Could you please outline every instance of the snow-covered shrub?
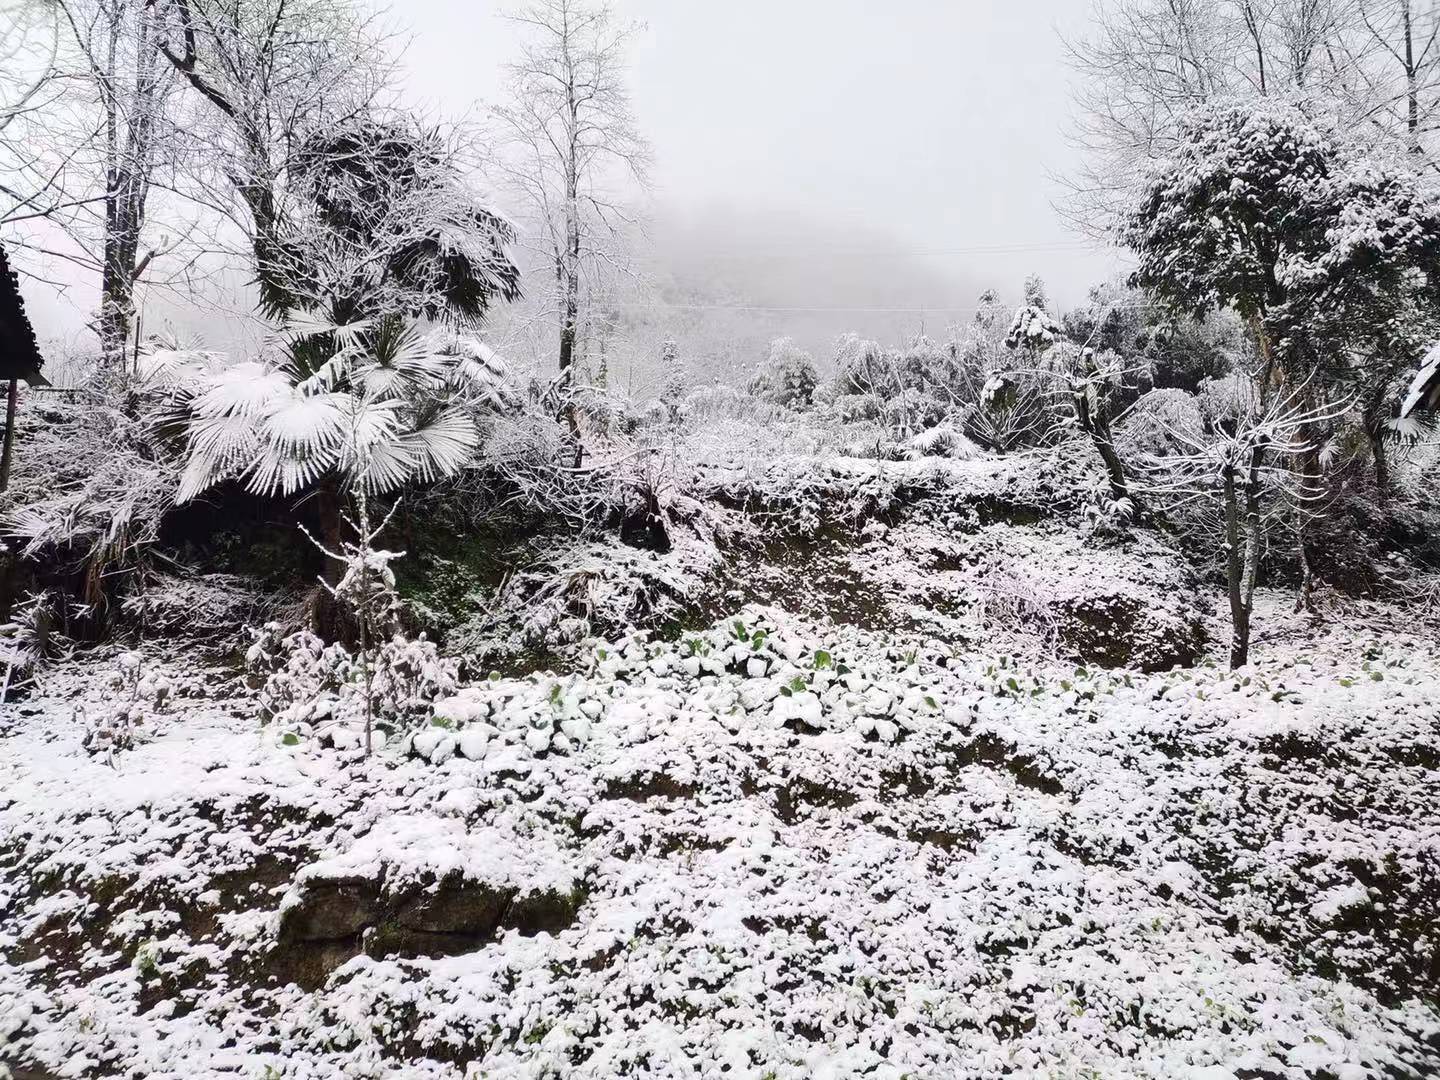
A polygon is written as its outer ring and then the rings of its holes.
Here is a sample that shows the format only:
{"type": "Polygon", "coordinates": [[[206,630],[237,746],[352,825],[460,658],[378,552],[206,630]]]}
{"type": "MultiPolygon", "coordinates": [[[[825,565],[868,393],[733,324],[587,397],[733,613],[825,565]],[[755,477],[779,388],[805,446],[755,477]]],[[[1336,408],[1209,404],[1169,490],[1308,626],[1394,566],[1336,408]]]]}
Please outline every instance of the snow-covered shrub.
{"type": "Polygon", "coordinates": [[[0,625],[0,667],[4,667],[0,679],[0,704],[4,704],[11,691],[33,680],[36,672],[53,650],[57,635],[54,630],[55,604],[53,598],[45,594],[29,594],[15,604],[7,621],[0,625]]]}
{"type": "Polygon", "coordinates": [[[124,593],[158,537],[163,517],[175,503],[179,470],[174,456],[155,430],[159,408],[143,391],[143,385],[124,373],[103,371],[89,375],[75,395],[48,395],[22,412],[11,487],[0,498],[5,533],[16,541],[23,557],[62,571],[81,570],[79,595],[70,597],[94,617],[101,617],[108,600],[124,593]]]}
{"type": "Polygon", "coordinates": [[[684,401],[684,412],[692,423],[709,423],[724,419],[741,420],[757,423],[768,423],[774,421],[778,410],[767,402],[759,401],[753,396],[724,383],[695,389],[689,392],[684,401]]]}
{"type": "Polygon", "coordinates": [[[1128,411],[1118,426],[1117,441],[1123,456],[1149,455],[1162,456],[1194,452],[1195,447],[1203,438],[1205,420],[1198,397],[1181,389],[1154,389],[1140,397],[1128,411]]]}
{"type": "Polygon", "coordinates": [[[833,385],[836,396],[867,396],[880,401],[893,396],[901,388],[901,373],[892,356],[875,341],[863,338],[852,332],[838,338],[834,348],[833,361],[835,372],[833,385]]]}
{"type": "Polygon", "coordinates": [[[1089,537],[1117,540],[1122,538],[1135,517],[1136,509],[1134,501],[1128,497],[1117,497],[1106,479],[1099,476],[1091,478],[1082,507],[1081,533],[1089,537]]]}
{"type": "Polygon", "coordinates": [[[104,757],[113,764],[115,753],[131,748],[142,733],[154,729],[156,717],[163,712],[174,690],[166,676],[150,670],[143,654],[129,650],[119,654],[106,677],[109,695],[103,706],[92,716],[85,715],[82,707],[77,707],[77,713],[85,722],[86,730],[83,745],[91,755],[104,757]]]}
{"type": "Polygon", "coordinates": [[[1219,378],[1202,380],[1197,396],[1199,409],[1204,424],[1212,430],[1225,431],[1234,431],[1237,424],[1256,409],[1258,400],[1253,378],[1242,372],[1236,372],[1219,378]]]}
{"type": "Polygon", "coordinates": [[[842,393],[827,396],[823,403],[824,410],[842,423],[851,424],[879,419],[884,409],[884,401],[871,394],[842,393]]]}
{"type": "Polygon", "coordinates": [[[1038,354],[1046,351],[1063,337],[1063,329],[1043,307],[1027,303],[1016,311],[1006,337],[1006,347],[1017,350],[1026,350],[1038,354]]]}
{"type": "Polygon", "coordinates": [[[913,458],[931,456],[947,457],[958,460],[971,460],[983,454],[981,448],[968,438],[960,428],[948,423],[941,423],[911,437],[904,445],[905,456],[913,458]]]}
{"type": "Polygon", "coordinates": [[[598,635],[610,635],[625,627],[652,627],[678,614],[697,592],[702,582],[720,566],[720,553],[714,541],[691,528],[674,530],[671,551],[647,551],[604,541],[570,540],[549,543],[540,558],[510,577],[489,608],[450,633],[446,644],[451,651],[492,662],[532,650],[555,651],[598,635]]]}
{"type": "Polygon", "coordinates": [[[750,382],[749,389],[752,394],[763,401],[798,409],[809,407],[819,381],[818,371],[810,354],[798,346],[791,338],[781,337],[772,342],[768,355],[750,382]]]}
{"type": "Polygon", "coordinates": [[[340,643],[327,644],[308,630],[286,633],[279,624],[271,623],[250,632],[253,639],[245,660],[252,677],[263,680],[257,696],[262,722],[274,725],[280,739],[289,744],[311,734],[343,750],[361,746],[368,701],[378,732],[400,732],[424,720],[434,699],[453,691],[458,683],[459,662],[441,657],[435,644],[422,636],[412,640],[396,632],[371,652],[368,688],[360,657],[340,643]]]}
{"type": "MultiPolygon", "coordinates": [[[[831,526],[857,530],[867,522],[894,509],[899,501],[901,484],[898,475],[871,462],[819,455],[779,457],[769,461],[753,463],[746,469],[715,473],[707,478],[706,490],[710,497],[742,508],[757,521],[786,536],[812,536],[831,526]]],[[[876,441],[883,445],[882,432],[876,432],[876,441]]],[[[867,456],[856,452],[851,457],[867,456]]]]}
{"type": "Polygon", "coordinates": [[[454,474],[467,464],[481,440],[476,410],[511,407],[513,399],[504,365],[489,347],[445,331],[426,334],[403,318],[387,317],[339,326],[297,312],[259,357],[214,370],[211,356],[189,350],[155,349],[142,361],[142,373],[153,393],[170,398],[168,427],[184,434],[186,459],[178,497],[186,501],[225,481],[238,480],[254,493],[291,495],[311,489],[327,478],[374,493],[454,474]]]}
{"type": "Polygon", "coordinates": [[[136,625],[141,633],[188,637],[231,647],[245,626],[264,621],[286,602],[287,597],[264,591],[256,582],[231,574],[186,574],[151,571],[145,574],[136,591],[122,600],[121,608],[127,622],[136,625]]]}

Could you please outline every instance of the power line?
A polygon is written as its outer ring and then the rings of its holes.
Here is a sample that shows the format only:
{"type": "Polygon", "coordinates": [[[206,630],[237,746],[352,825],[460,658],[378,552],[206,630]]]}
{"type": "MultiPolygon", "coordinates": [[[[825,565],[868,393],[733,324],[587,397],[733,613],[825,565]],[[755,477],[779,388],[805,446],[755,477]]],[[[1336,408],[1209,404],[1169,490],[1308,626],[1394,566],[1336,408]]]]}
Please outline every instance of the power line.
{"type": "MultiPolygon", "coordinates": [[[[659,302],[607,304],[607,307],[631,310],[666,310],[729,311],[759,313],[862,313],[927,314],[973,314],[989,309],[980,307],[956,307],[941,305],[918,307],[867,307],[827,306],[823,307],[671,303],[659,302]]],[[[1145,302],[1104,305],[1106,310],[1144,309],[1155,305],[1145,302]]],[[[1001,304],[1001,308],[1008,310],[1015,306],[1001,304]]]]}
{"type": "MultiPolygon", "coordinates": [[[[814,259],[839,258],[895,258],[1030,254],[1060,254],[1107,250],[1082,240],[1052,243],[1015,244],[933,249],[814,249],[807,251],[757,251],[699,252],[696,257],[705,260],[814,259]]],[[[642,257],[651,261],[673,261],[673,256],[650,255],[642,257]]]]}

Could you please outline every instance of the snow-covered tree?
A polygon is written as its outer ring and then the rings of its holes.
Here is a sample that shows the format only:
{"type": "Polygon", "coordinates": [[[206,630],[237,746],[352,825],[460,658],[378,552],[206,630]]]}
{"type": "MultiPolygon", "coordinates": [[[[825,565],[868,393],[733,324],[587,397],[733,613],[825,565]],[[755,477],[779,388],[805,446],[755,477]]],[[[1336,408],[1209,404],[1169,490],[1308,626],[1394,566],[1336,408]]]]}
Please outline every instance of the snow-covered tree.
{"type": "Polygon", "coordinates": [[[221,219],[214,243],[223,248],[231,231],[244,237],[263,304],[277,312],[289,301],[293,267],[287,266],[287,245],[297,210],[302,220],[313,214],[311,195],[292,173],[299,157],[316,137],[348,130],[353,121],[374,113],[393,76],[393,62],[373,17],[340,0],[187,0],[162,6],[165,18],[157,36],[161,51],[197,101],[193,124],[207,149],[185,184],[186,196],[221,219]]]}
{"type": "Polygon", "coordinates": [[[498,165],[527,207],[532,220],[529,243],[538,244],[539,273],[552,283],[559,330],[558,370],[563,381],[572,379],[587,281],[623,259],[623,226],[633,218],[625,183],[645,183],[650,150],[635,126],[626,80],[626,52],[638,26],[621,20],[604,0],[535,0],[509,15],[525,34],[521,59],[510,67],[509,100],[494,111],[504,150],[498,165]]]}
{"type": "Polygon", "coordinates": [[[674,339],[666,339],[661,345],[660,366],[660,377],[661,381],[660,400],[674,418],[687,389],[685,371],[680,359],[678,346],[674,339]]]}
{"type": "Polygon", "coordinates": [[[424,126],[405,115],[363,114],[307,134],[290,159],[290,181],[296,198],[286,230],[279,240],[265,300],[276,314],[298,309],[319,313],[339,325],[388,313],[477,327],[493,303],[517,297],[519,272],[505,248],[514,237],[511,225],[477,198],[461,177],[457,148],[439,129],[424,126]]]}
{"type": "MultiPolygon", "coordinates": [[[[1105,466],[1113,501],[1125,516],[1135,509],[1125,468],[1114,445],[1113,422],[1117,393],[1127,372],[1122,357],[1114,351],[1096,348],[1097,336],[1078,343],[1066,339],[1064,328],[1034,301],[1044,302],[1042,292],[1026,287],[1030,300],[1015,313],[1005,346],[1029,358],[1029,368],[1061,380],[1067,393],[1074,423],[1092,441],[1105,466]]],[[[1107,325],[1103,316],[1095,322],[1097,330],[1107,325]]]]}
{"type": "Polygon", "coordinates": [[[292,323],[268,357],[210,371],[208,357],[193,352],[159,349],[144,357],[141,376],[154,393],[172,395],[185,438],[186,462],[178,497],[185,502],[224,480],[235,479],[257,494],[294,495],[317,487],[382,493],[455,473],[466,464],[480,437],[469,407],[504,401],[506,371],[494,353],[478,342],[441,331],[429,335],[394,317],[379,322],[338,325],[292,323]]]}
{"type": "MultiPolygon", "coordinates": [[[[1249,379],[1237,378],[1229,381],[1231,393],[1222,411],[1227,414],[1224,424],[1197,431],[1184,413],[1171,411],[1162,437],[1180,450],[1162,455],[1141,453],[1137,460],[1148,499],[1176,513],[1176,518],[1216,551],[1223,561],[1232,626],[1230,664],[1234,669],[1249,663],[1253,609],[1262,553],[1280,517],[1316,498],[1288,462],[1313,453],[1312,432],[1341,413],[1344,407],[1310,406],[1305,386],[1277,395],[1263,395],[1249,379]]],[[[1166,419],[1157,411],[1153,419],[1166,419]]]]}
{"type": "Polygon", "coordinates": [[[818,371],[810,354],[795,343],[792,338],[784,337],[772,341],[767,357],[751,380],[749,388],[751,393],[765,401],[794,408],[804,408],[809,406],[819,381],[818,371]]]}
{"type": "Polygon", "coordinates": [[[1183,119],[1181,145],[1153,171],[1143,196],[1126,216],[1120,236],[1139,256],[1132,282],[1193,315],[1228,307],[1247,322],[1260,361],[1259,384],[1263,396],[1277,380],[1303,381],[1317,371],[1322,385],[1363,382],[1372,376],[1388,385],[1397,370],[1409,367],[1431,334],[1440,288],[1440,203],[1414,173],[1345,140],[1292,105],[1278,103],[1205,105],[1183,119]],[[1377,343],[1380,326],[1400,331],[1377,343]]]}
{"type": "Polygon", "coordinates": [[[1400,419],[1406,419],[1417,410],[1440,411],[1440,342],[1431,347],[1409,385],[1400,409],[1400,419]]]}

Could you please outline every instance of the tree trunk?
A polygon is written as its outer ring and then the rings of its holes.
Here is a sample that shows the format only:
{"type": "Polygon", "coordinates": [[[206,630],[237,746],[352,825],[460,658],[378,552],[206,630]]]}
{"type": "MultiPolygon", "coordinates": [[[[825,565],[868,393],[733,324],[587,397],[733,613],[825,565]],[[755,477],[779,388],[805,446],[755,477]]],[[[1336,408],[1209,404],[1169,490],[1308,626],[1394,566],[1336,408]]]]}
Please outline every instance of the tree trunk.
{"type": "Polygon", "coordinates": [[[1232,618],[1231,669],[1248,665],[1254,592],[1257,583],[1261,544],[1261,475],[1266,447],[1263,442],[1250,449],[1242,491],[1236,462],[1227,463],[1222,474],[1228,600],[1232,618]]]}
{"type": "MultiPolygon", "coordinates": [[[[101,343],[101,357],[106,368],[124,367],[134,308],[133,293],[134,286],[133,271],[135,261],[134,226],[107,225],[98,330],[101,343]],[[130,235],[116,235],[115,229],[123,229],[130,235]]],[[[111,222],[118,222],[119,214],[110,214],[111,222]]]]}
{"type": "Polygon", "coordinates": [[[1091,439],[1105,466],[1113,497],[1117,500],[1132,499],[1122,461],[1115,449],[1107,411],[1102,407],[1091,410],[1088,393],[1083,389],[1073,395],[1079,426],[1091,439]]]}
{"type": "Polygon", "coordinates": [[[573,468],[579,469],[584,465],[584,448],[576,405],[573,395],[574,377],[573,371],[578,319],[578,272],[579,240],[578,225],[572,225],[566,258],[567,265],[564,273],[559,360],[562,387],[566,392],[564,415],[574,446],[573,468]]]}
{"type": "Polygon", "coordinates": [[[1385,437],[1383,432],[1375,432],[1367,430],[1367,437],[1371,447],[1377,489],[1382,501],[1388,496],[1390,489],[1390,472],[1385,437]]]}
{"type": "Polygon", "coordinates": [[[1407,117],[1407,132],[1410,152],[1418,156],[1422,151],[1419,135],[1419,94],[1417,66],[1414,57],[1413,23],[1410,0],[1400,0],[1404,41],[1404,68],[1406,77],[1407,117]]]}
{"type": "Polygon", "coordinates": [[[12,378],[8,384],[5,431],[3,441],[3,450],[0,450],[0,492],[8,491],[13,455],[14,433],[15,429],[18,397],[18,379],[12,378]]]}
{"type": "MultiPolygon", "coordinates": [[[[106,190],[104,202],[105,225],[98,329],[103,363],[111,367],[123,367],[134,313],[134,287],[143,265],[137,262],[155,153],[156,127],[162,89],[157,67],[162,60],[154,38],[155,11],[146,4],[137,11],[135,31],[135,74],[132,95],[124,102],[108,89],[103,96],[106,104],[106,190]]],[[[118,75],[117,53],[123,18],[117,11],[112,20],[107,85],[118,75]]]]}
{"type": "MultiPolygon", "coordinates": [[[[347,541],[354,538],[343,514],[343,498],[333,478],[321,484],[314,496],[321,542],[327,551],[342,555],[347,541]]],[[[342,609],[324,585],[316,585],[311,602],[312,631],[327,641],[353,641],[358,628],[342,609]]],[[[321,576],[324,582],[332,587],[339,584],[344,572],[344,565],[339,560],[324,556],[321,576]]]]}
{"type": "Polygon", "coordinates": [[[1232,637],[1230,655],[1230,665],[1232,669],[1243,667],[1248,661],[1249,633],[1249,609],[1244,596],[1244,561],[1242,553],[1238,487],[1233,464],[1228,464],[1222,475],[1226,555],[1227,591],[1232,621],[1232,637]]]}
{"type": "Polygon", "coordinates": [[[1314,574],[1305,544],[1303,529],[1298,536],[1298,556],[1301,573],[1301,580],[1294,608],[1295,613],[1305,612],[1316,613],[1314,598],[1314,574]]]}

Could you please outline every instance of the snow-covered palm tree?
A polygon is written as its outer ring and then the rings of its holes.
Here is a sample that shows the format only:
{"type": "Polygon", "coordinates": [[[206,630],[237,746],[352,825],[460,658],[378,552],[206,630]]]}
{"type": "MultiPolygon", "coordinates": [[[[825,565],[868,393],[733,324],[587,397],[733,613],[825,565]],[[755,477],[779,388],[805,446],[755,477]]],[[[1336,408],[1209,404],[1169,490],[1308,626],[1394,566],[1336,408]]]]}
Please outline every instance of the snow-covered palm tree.
{"type": "Polygon", "coordinates": [[[169,398],[166,425],[183,439],[185,462],[178,497],[182,503],[221,483],[234,479],[256,494],[291,496],[314,490],[333,495],[358,488],[372,494],[392,492],[409,483],[430,481],[456,473],[467,463],[479,443],[476,408],[502,406],[508,399],[506,366],[480,341],[445,330],[426,334],[399,317],[337,326],[295,317],[271,346],[272,357],[219,368],[211,355],[191,349],[154,349],[141,360],[141,386],[149,393],[169,398]]]}

